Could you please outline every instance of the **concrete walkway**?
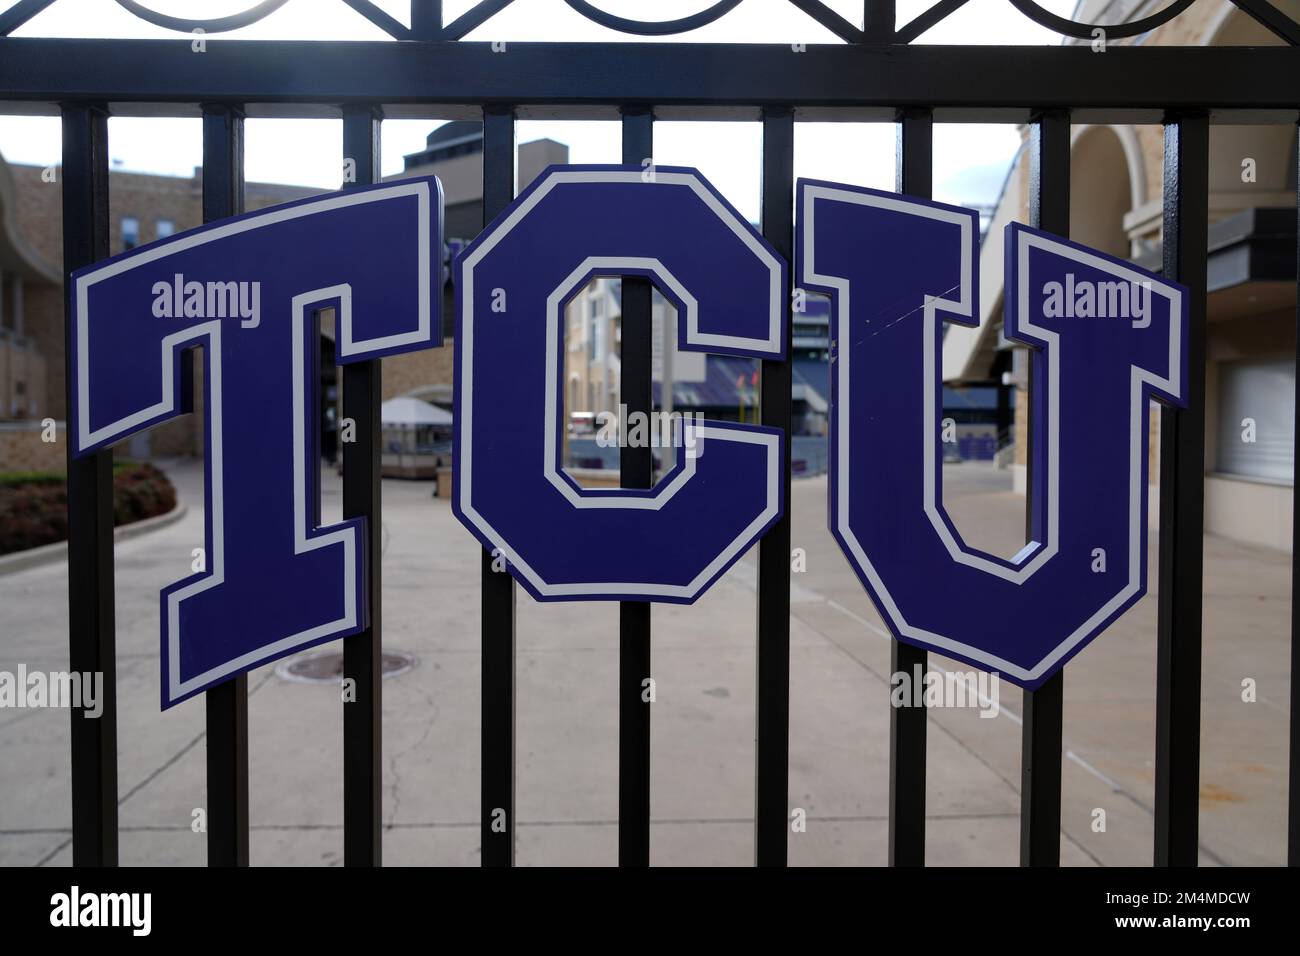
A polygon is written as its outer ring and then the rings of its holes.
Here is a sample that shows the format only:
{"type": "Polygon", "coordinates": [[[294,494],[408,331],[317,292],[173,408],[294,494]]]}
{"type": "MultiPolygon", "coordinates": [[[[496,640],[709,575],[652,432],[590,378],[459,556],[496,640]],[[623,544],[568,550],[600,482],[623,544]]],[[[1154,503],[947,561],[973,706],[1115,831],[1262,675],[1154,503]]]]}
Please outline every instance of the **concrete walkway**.
{"type": "MultiPolygon", "coordinates": [[[[477,545],[424,483],[385,482],[384,645],[416,654],[417,667],[384,683],[386,864],[475,865],[478,861],[479,610],[477,545]]],[[[794,545],[807,550],[808,570],[795,576],[792,598],[790,805],[808,811],[808,830],[789,837],[792,864],[884,864],[887,842],[889,645],[877,615],[825,528],[825,479],[797,481],[792,498],[794,545]]],[[[752,553],[693,607],[654,607],[652,861],[657,864],[749,864],[752,860],[755,573],[752,553]]],[[[1284,863],[1289,659],[1289,560],[1286,556],[1207,538],[1201,827],[1204,864],[1284,863]],[[1258,682],[1257,703],[1240,699],[1245,678],[1258,682]]],[[[617,855],[617,607],[603,604],[539,605],[520,592],[518,609],[518,863],[613,865],[617,855]]],[[[191,461],[170,468],[190,511],[180,523],[116,546],[121,848],[123,864],[204,864],[205,837],[190,830],[193,810],[205,804],[203,702],[196,699],[158,713],[158,589],[189,573],[190,549],[202,544],[201,469],[191,461]]],[[[1069,865],[1150,864],[1152,837],[1156,605],[1149,595],[1067,668],[1062,859],[1069,865]],[[1105,833],[1091,828],[1097,808],[1106,811],[1105,833]]],[[[250,675],[251,851],[253,864],[339,865],[342,854],[342,710],[338,687],[285,682],[268,666],[250,675]]],[[[1000,717],[982,720],[975,709],[932,710],[929,738],[928,859],[933,864],[1015,865],[1018,853],[1020,694],[1003,683],[1000,717]]],[[[61,710],[0,710],[0,865],[70,862],[68,715],[61,710]]],[[[0,577],[0,670],[66,668],[67,570],[61,562],[0,577]]],[[[945,468],[950,509],[968,541],[1009,555],[1020,547],[1023,500],[1010,493],[1006,475],[975,464],[945,468]]],[[[324,472],[324,519],[336,521],[341,508],[338,478],[324,472]]]]}

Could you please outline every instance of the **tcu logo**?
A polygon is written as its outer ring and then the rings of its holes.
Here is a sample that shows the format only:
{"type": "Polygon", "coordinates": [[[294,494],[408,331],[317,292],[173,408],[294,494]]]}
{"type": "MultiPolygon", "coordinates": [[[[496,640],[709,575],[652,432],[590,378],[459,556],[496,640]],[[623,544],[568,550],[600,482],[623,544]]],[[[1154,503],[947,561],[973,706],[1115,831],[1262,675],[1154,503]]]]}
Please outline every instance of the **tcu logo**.
{"type": "Polygon", "coordinates": [[[181,353],[202,346],[206,448],[205,568],[161,593],[162,702],[164,709],[233,675],[315,644],[359,632],[367,622],[362,573],[366,538],[361,519],[320,527],[317,438],[319,309],[335,307],[338,362],[345,363],[440,345],[438,277],[442,202],[438,180],[427,178],[349,190],[211,224],[137,249],[74,273],[71,284],[73,397],[70,420],[75,455],[83,455],[190,410],[183,405],[181,353]],[[235,283],[260,283],[260,322],[247,328],[226,291],[235,283]],[[164,288],[180,286],[179,313],[161,319],[154,312],[164,288]]]}
{"type": "Polygon", "coordinates": [[[549,169],[469,246],[457,263],[458,315],[455,513],[484,546],[504,553],[516,578],[539,600],[630,598],[691,603],[777,520],[782,512],[783,435],[779,430],[712,421],[677,443],[677,465],[652,490],[583,490],[561,470],[561,384],[564,305],[593,275],[649,275],[677,310],[678,340],[684,349],[780,359],[786,355],[786,263],[695,170],[658,167],[653,183],[624,167],[573,166],[549,169]],[[506,312],[493,311],[493,289],[506,296],[506,312]]]}
{"type": "MultiPolygon", "coordinates": [[[[938,350],[944,321],[975,322],[978,221],[969,210],[831,183],[799,182],[797,283],[832,300],[830,528],[896,637],[992,669],[1025,686],[1036,687],[1145,592],[1147,418],[1150,399],[1184,402],[1187,308],[1185,289],[1126,263],[1021,226],[1007,227],[1006,335],[1035,347],[1032,543],[1010,561],[967,548],[941,504],[938,350]]],[[[161,592],[163,708],[255,666],[361,630],[366,624],[363,520],[321,526],[316,475],[317,331],[321,309],[335,308],[339,363],[440,346],[441,190],[435,178],[420,178],[317,197],[201,227],[101,262],[72,276],[73,453],[82,456],[185,412],[181,355],[202,346],[206,425],[206,567],[161,592]]],[[[455,515],[478,540],[505,556],[510,571],[536,599],[694,601],[782,515],[785,436],[777,429],[710,421],[677,428],[675,464],[654,489],[583,489],[562,470],[561,381],[564,307],[593,275],[646,275],[676,308],[679,348],[782,360],[789,335],[787,264],[694,169],[660,167],[648,182],[638,166],[552,166],[457,257],[455,515]]]]}
{"type": "Polygon", "coordinates": [[[1014,223],[1005,229],[1005,336],[1035,347],[1030,426],[1033,430],[1031,542],[1009,561],[967,547],[942,507],[939,351],[944,320],[976,325],[978,218],[973,211],[830,183],[798,183],[798,282],[832,297],[832,338],[839,344],[832,368],[830,529],[896,638],[996,671],[1029,689],[1038,686],[1146,591],[1148,418],[1150,399],[1185,405],[1187,313],[1186,289],[1111,257],[1014,223]],[[1072,309],[1054,308],[1066,289],[1079,291],[1072,309]]]}

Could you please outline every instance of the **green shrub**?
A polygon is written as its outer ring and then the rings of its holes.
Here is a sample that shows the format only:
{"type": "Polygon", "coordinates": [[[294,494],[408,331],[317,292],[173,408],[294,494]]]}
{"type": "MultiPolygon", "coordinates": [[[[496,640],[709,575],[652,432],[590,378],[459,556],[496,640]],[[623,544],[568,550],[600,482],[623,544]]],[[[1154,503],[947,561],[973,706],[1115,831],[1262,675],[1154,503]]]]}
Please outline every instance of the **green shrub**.
{"type": "MultiPolygon", "coordinates": [[[[67,539],[67,504],[66,477],[62,473],[29,472],[0,474],[0,555],[67,539]]],[[[113,469],[114,525],[122,525],[169,512],[176,506],[176,491],[163,472],[151,464],[125,461],[115,463],[113,469]]]]}
{"type": "Polygon", "coordinates": [[[114,517],[116,525],[126,524],[168,512],[176,506],[175,489],[163,473],[153,465],[130,463],[114,471],[114,517]]]}
{"type": "Polygon", "coordinates": [[[0,473],[0,488],[28,485],[55,485],[64,484],[66,480],[65,472],[41,471],[31,471],[29,472],[10,472],[0,473]]]}

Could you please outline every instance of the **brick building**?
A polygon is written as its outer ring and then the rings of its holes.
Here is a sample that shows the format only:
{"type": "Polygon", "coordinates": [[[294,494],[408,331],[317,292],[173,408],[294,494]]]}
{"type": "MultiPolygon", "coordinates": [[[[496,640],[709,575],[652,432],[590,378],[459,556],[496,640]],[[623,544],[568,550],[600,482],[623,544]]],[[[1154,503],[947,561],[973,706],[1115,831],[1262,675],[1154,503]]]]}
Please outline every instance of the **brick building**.
{"type": "MultiPolygon", "coordinates": [[[[63,329],[61,169],[7,163],[0,156],[0,471],[63,468],[65,451],[61,438],[66,411],[63,329]],[[61,440],[51,443],[41,441],[42,420],[54,419],[61,440]]],[[[110,253],[115,254],[202,224],[202,171],[198,167],[191,178],[110,171],[110,253]]],[[[404,172],[389,179],[436,173],[444,186],[447,257],[475,236],[482,226],[482,138],[480,124],[454,121],[432,131],[423,150],[406,157],[404,172]]],[[[454,306],[449,286],[443,287],[445,347],[383,359],[383,399],[410,394],[451,407],[454,306]]],[[[118,449],[136,458],[203,455],[202,367],[196,362],[194,414],[181,416],[129,439],[118,449]]],[[[339,398],[333,358],[333,321],[322,316],[322,408],[323,448],[330,449],[339,398]]],[[[568,148],[549,139],[521,144],[518,159],[520,188],[549,164],[568,162],[568,148]]],[[[245,207],[248,212],[322,192],[312,187],[250,182],[245,186],[245,207]]]]}
{"type": "MultiPolygon", "coordinates": [[[[65,451],[61,443],[40,442],[40,421],[53,418],[61,427],[66,414],[63,326],[61,169],[12,164],[0,160],[0,303],[0,427],[0,470],[63,467],[65,451]]],[[[202,224],[202,190],[201,169],[189,178],[110,171],[110,253],[115,254],[202,224]]],[[[201,415],[190,415],[173,420],[127,442],[131,454],[141,457],[202,454],[201,415]]],[[[249,182],[246,189],[246,208],[250,211],[320,192],[314,188],[249,182]]]]}
{"type": "MultiPolygon", "coordinates": [[[[483,148],[481,123],[454,120],[439,127],[428,135],[425,150],[404,156],[404,171],[388,180],[435,174],[442,184],[444,203],[444,234],[448,244],[445,265],[450,266],[450,257],[481,232],[483,221],[483,148]]],[[[382,392],[384,400],[401,395],[412,395],[450,409],[453,401],[452,379],[455,306],[449,281],[444,284],[443,309],[444,347],[383,358],[382,392]]],[[[569,147],[548,138],[522,143],[518,148],[516,164],[516,193],[528,186],[548,165],[568,163],[569,147]]]]}

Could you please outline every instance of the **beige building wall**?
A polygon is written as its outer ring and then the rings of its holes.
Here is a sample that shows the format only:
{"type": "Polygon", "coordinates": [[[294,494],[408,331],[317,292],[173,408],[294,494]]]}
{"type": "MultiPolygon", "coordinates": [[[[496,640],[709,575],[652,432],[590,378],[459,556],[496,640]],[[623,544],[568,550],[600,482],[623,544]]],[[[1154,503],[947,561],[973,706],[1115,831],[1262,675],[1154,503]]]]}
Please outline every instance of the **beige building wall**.
{"type": "MultiPolygon", "coordinates": [[[[1270,310],[1262,293],[1256,306],[1250,292],[1210,295],[1207,349],[1205,531],[1254,545],[1291,551],[1293,484],[1230,474],[1219,470],[1219,371],[1223,362],[1294,355],[1296,346],[1294,301],[1270,310]]],[[[1119,256],[1135,256],[1154,248],[1161,242],[1164,132],[1160,125],[1075,128],[1072,155],[1071,238],[1119,256]]],[[[1290,123],[1268,126],[1212,126],[1210,137],[1210,219],[1212,223],[1250,207],[1295,207],[1296,127],[1290,123]],[[1243,161],[1254,160],[1255,181],[1243,181],[1243,161]]],[[[1146,37],[1145,45],[1230,45],[1273,46],[1282,42],[1226,0],[1199,3],[1146,37]]],[[[1013,485],[1021,494],[1025,491],[1027,392],[1019,386],[1014,397],[1016,414],[1013,485]]],[[[1158,524],[1160,410],[1158,404],[1151,415],[1149,461],[1151,525],[1158,524]]],[[[1015,173],[1019,186],[1017,219],[1028,220],[1028,163],[1021,162],[1015,173]]],[[[1093,22],[1102,8],[1111,9],[1108,0],[1090,0],[1075,16],[1093,22]]],[[[1153,4],[1126,4],[1126,21],[1155,10],[1153,4]]],[[[1294,18],[1300,18],[1300,0],[1282,0],[1277,5],[1294,18]]]]}
{"type": "Polygon", "coordinates": [[[453,399],[452,390],[454,359],[454,343],[448,338],[440,348],[385,357],[381,360],[382,368],[382,396],[385,401],[391,398],[418,392],[420,397],[438,404],[449,404],[453,399]]]}
{"type": "Polygon", "coordinates": [[[0,471],[16,471],[20,472],[39,471],[64,471],[66,467],[66,433],[62,422],[55,425],[55,442],[46,442],[43,437],[45,430],[40,421],[0,422],[0,471]]]}
{"type": "MultiPolygon", "coordinates": [[[[383,358],[383,400],[403,395],[413,395],[447,407],[453,403],[454,340],[449,335],[444,338],[443,348],[383,358]]],[[[397,179],[420,175],[437,175],[443,187],[444,203],[447,208],[482,201],[483,171],[481,153],[468,153],[434,163],[410,168],[387,179],[397,179]]],[[[568,146],[550,139],[538,139],[521,144],[518,149],[516,175],[516,192],[526,188],[548,165],[568,163],[568,146]]]]}
{"type": "Polygon", "coordinates": [[[28,392],[35,405],[35,410],[25,417],[51,417],[62,421],[66,416],[64,384],[66,371],[63,358],[63,313],[62,286],[27,282],[24,287],[24,334],[32,339],[43,366],[43,387],[39,391],[35,385],[29,385],[28,392]]]}
{"type": "MultiPolygon", "coordinates": [[[[110,255],[125,251],[124,220],[133,219],[137,225],[137,244],[144,244],[163,237],[166,223],[174,233],[202,225],[202,188],[201,169],[191,178],[110,171],[110,255]]],[[[27,282],[24,286],[24,329],[35,345],[35,355],[23,369],[41,367],[28,385],[37,415],[63,421],[66,417],[64,347],[64,308],[62,284],[27,282]]],[[[12,213],[18,232],[58,277],[62,272],[62,170],[58,167],[12,165],[7,168],[14,184],[12,213]]],[[[116,449],[121,454],[136,449],[161,458],[203,454],[203,367],[198,360],[195,377],[194,414],[183,416],[151,429],[146,437],[126,441],[116,449]]],[[[247,183],[245,206],[247,212],[321,192],[313,188],[275,184],[247,183]]],[[[10,395],[14,365],[5,366],[5,356],[0,353],[0,401],[10,395]]],[[[0,468],[11,468],[10,461],[0,456],[0,468]]],[[[9,405],[0,410],[0,418],[6,417],[9,405]]]]}
{"type": "MultiPolygon", "coordinates": [[[[25,349],[0,341],[0,419],[7,418],[19,386],[29,399],[22,414],[48,416],[62,422],[66,417],[63,341],[64,304],[61,284],[28,282],[24,286],[25,333],[35,347],[25,349]]],[[[161,238],[160,224],[169,223],[176,233],[202,224],[202,170],[196,169],[193,178],[173,177],[118,171],[110,171],[110,253],[124,252],[124,218],[136,220],[139,245],[161,238]]],[[[12,196],[6,192],[6,212],[12,215],[16,230],[56,277],[62,273],[61,169],[11,164],[3,169],[13,180],[12,196]]],[[[454,343],[448,336],[442,348],[383,358],[383,399],[412,393],[448,407],[452,403],[454,343]]],[[[117,447],[120,454],[137,451],[160,457],[203,455],[203,354],[196,351],[194,414],[179,417],[117,447]]],[[[438,174],[447,206],[482,201],[482,154],[468,154],[399,175],[438,174]]],[[[547,165],[568,161],[568,147],[544,138],[520,145],[517,176],[519,189],[525,188],[547,165]]],[[[249,182],[246,186],[245,207],[249,211],[322,192],[314,188],[249,182]]],[[[332,322],[324,321],[323,333],[332,338],[332,322]]],[[[10,468],[11,462],[0,454],[0,469],[10,468]]]]}
{"type": "Polygon", "coordinates": [[[3,404],[0,418],[34,418],[45,414],[43,410],[46,398],[46,361],[34,346],[21,345],[11,339],[0,339],[0,400],[3,404]]]}
{"type": "Polygon", "coordinates": [[[564,402],[568,412],[588,412],[615,411],[621,394],[621,366],[619,360],[620,334],[620,303],[616,293],[614,280],[601,277],[593,280],[570,300],[566,310],[566,320],[564,379],[565,387],[564,402]],[[592,352],[600,342],[604,342],[604,351],[592,352]],[[601,328],[598,333],[593,323],[599,324],[601,328]],[[593,308],[597,311],[596,318],[592,317],[593,308]]]}

